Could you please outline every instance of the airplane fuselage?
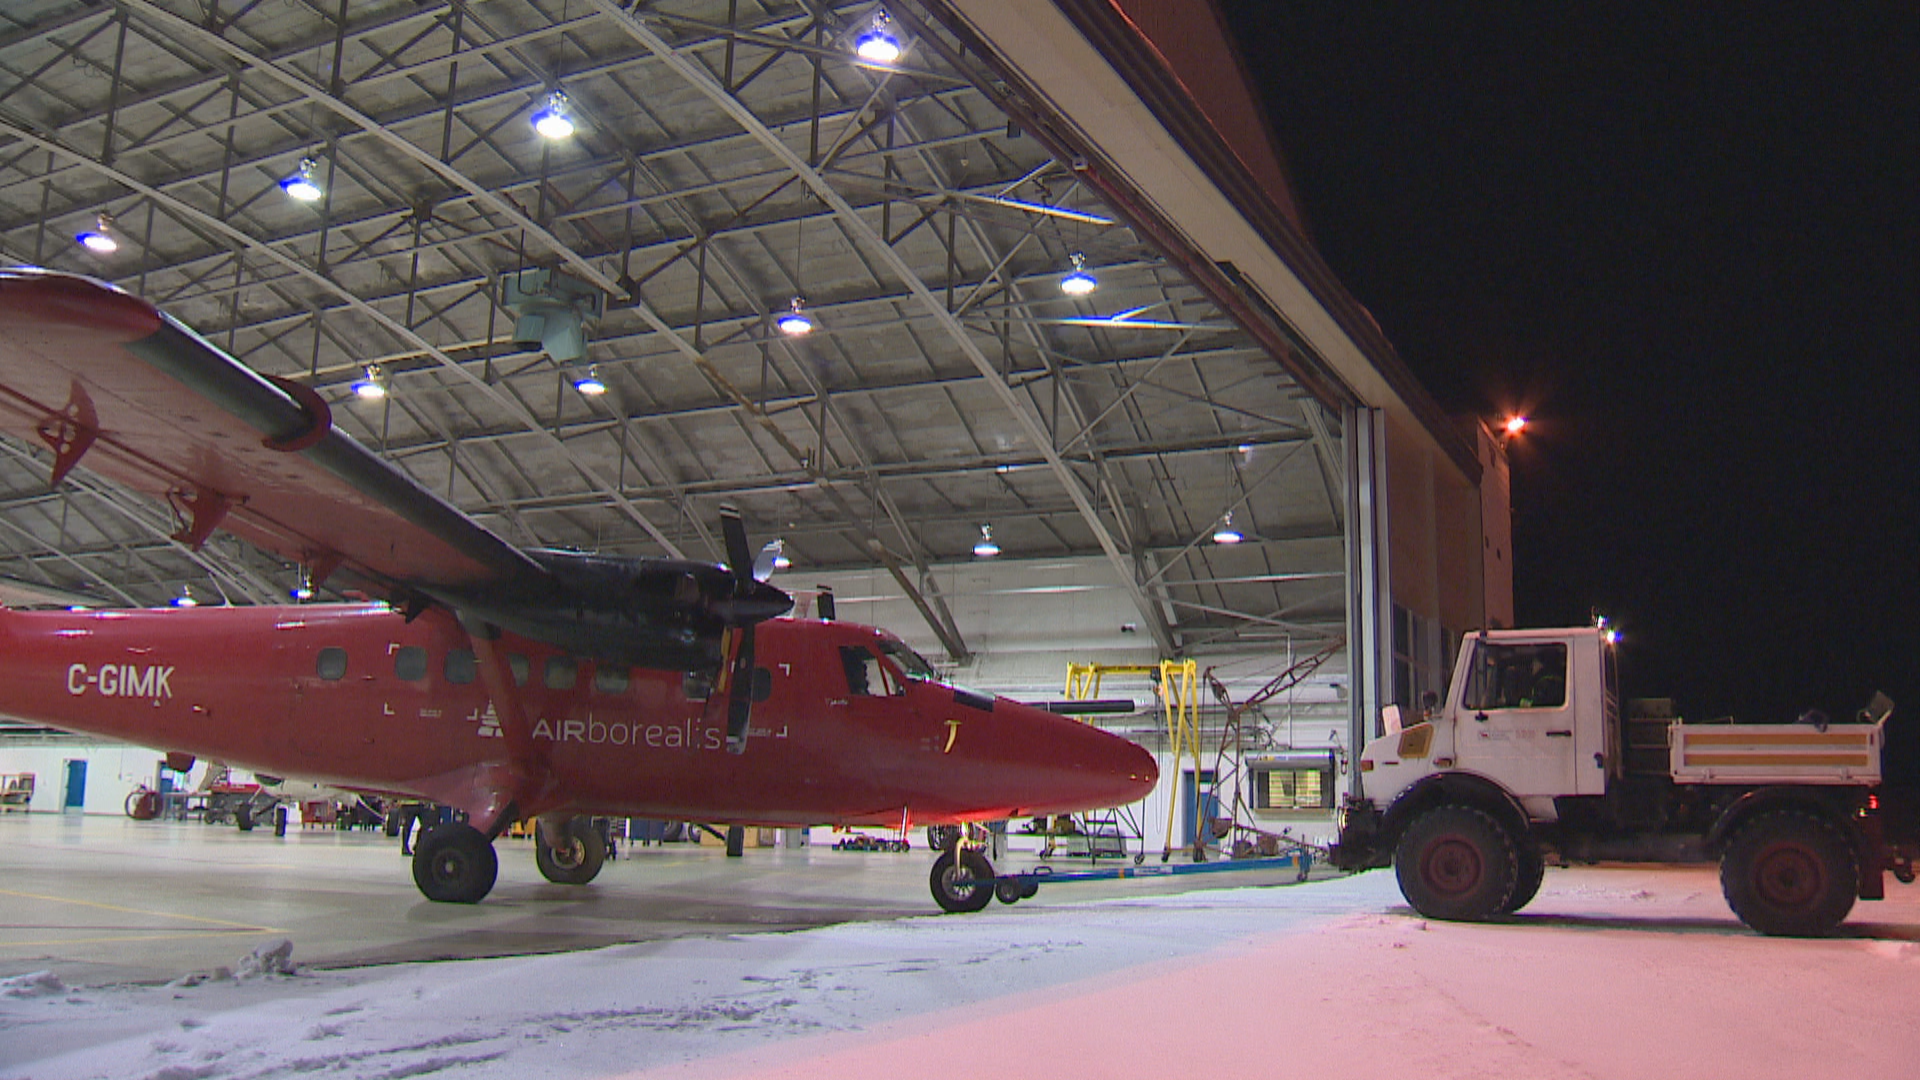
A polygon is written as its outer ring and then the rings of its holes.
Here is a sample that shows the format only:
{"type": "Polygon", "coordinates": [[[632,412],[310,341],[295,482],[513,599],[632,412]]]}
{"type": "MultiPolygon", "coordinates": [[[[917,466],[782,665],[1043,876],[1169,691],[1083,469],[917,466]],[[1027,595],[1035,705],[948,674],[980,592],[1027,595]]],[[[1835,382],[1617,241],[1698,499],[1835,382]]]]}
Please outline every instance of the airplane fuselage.
{"type": "Polygon", "coordinates": [[[885,632],[849,623],[778,619],[759,624],[755,659],[760,675],[745,754],[726,753],[727,695],[712,684],[726,672],[686,673],[595,663],[510,634],[488,643],[511,671],[510,702],[494,701],[485,676],[486,654],[451,615],[436,607],[410,621],[382,603],[73,612],[0,611],[0,714],[355,789],[417,796],[487,815],[512,791],[519,814],[582,813],[771,825],[947,823],[1068,812],[1144,797],[1157,775],[1152,757],[1128,741],[1030,706],[941,684],[899,659],[906,648],[885,632]]]}

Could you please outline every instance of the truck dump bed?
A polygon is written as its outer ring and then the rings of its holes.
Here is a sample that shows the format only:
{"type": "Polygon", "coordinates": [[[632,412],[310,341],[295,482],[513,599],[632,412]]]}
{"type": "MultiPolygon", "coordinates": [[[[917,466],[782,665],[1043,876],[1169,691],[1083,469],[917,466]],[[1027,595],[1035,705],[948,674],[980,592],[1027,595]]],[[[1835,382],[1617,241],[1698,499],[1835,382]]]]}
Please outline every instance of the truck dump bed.
{"type": "Polygon", "coordinates": [[[1881,781],[1882,727],[1874,723],[1834,724],[1822,729],[1802,724],[1687,724],[1676,722],[1670,728],[1671,775],[1677,783],[1764,784],[1775,783],[1871,786],[1881,781]]]}

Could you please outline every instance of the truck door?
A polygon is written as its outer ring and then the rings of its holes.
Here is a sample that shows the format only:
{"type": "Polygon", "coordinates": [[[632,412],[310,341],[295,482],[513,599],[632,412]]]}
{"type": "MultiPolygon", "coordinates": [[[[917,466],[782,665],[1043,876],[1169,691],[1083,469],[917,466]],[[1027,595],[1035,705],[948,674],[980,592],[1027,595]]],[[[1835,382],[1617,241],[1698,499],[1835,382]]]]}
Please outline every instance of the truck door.
{"type": "Polygon", "coordinates": [[[1459,767],[1491,777],[1517,797],[1571,795],[1575,790],[1576,741],[1567,643],[1555,641],[1528,643],[1478,641],[1456,726],[1456,751],[1459,767]]]}

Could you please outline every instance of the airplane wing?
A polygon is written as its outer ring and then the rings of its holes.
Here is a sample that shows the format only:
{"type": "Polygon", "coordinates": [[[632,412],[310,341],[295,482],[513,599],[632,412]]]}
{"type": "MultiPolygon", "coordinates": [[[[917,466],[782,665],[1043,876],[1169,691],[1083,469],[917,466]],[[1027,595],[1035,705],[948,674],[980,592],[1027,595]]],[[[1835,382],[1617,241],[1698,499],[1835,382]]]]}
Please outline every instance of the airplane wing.
{"type": "Polygon", "coordinates": [[[55,484],[76,464],[173,506],[182,528],[174,538],[197,548],[218,527],[309,569],[318,578],[339,567],[373,583],[453,589],[550,582],[551,574],[524,553],[332,426],[330,408],[307,386],[262,376],[146,302],[105,283],[71,274],[0,269],[0,431],[51,450],[55,484]]]}

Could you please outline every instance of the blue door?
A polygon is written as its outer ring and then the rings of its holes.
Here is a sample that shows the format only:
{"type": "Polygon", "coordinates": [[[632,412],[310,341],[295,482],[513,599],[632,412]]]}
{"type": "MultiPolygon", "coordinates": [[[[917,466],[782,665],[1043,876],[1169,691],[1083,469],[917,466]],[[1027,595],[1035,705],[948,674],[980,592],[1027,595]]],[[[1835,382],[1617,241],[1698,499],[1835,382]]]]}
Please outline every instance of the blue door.
{"type": "MultiPolygon", "coordinates": [[[[1200,832],[1202,822],[1210,821],[1220,815],[1220,807],[1217,794],[1213,788],[1215,777],[1213,770],[1201,770],[1197,784],[1194,770],[1183,770],[1182,780],[1183,828],[1184,843],[1190,849],[1200,832]],[[1206,791],[1203,801],[1200,792],[1203,787],[1206,791]]],[[[1209,844],[1214,843],[1210,834],[1207,839],[1209,844]]]]}
{"type": "Polygon", "coordinates": [[[66,761],[66,778],[62,806],[63,812],[80,812],[84,805],[87,768],[87,761],[83,759],[66,761]]]}

